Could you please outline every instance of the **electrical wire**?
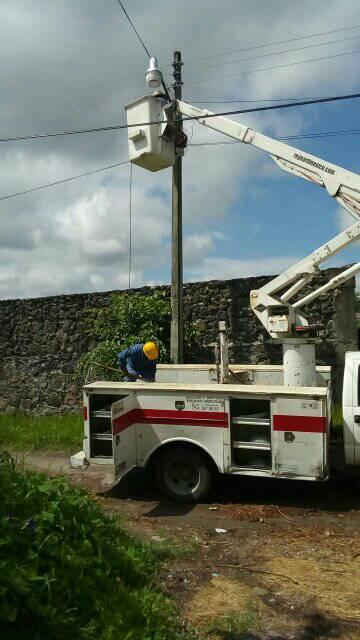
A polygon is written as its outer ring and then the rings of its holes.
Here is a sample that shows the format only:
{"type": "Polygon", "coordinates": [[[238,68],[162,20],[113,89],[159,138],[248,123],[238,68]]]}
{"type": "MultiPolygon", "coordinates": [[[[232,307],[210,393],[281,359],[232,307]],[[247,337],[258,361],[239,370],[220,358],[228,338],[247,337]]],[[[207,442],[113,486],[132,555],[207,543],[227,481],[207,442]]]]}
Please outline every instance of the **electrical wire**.
{"type": "MultiPolygon", "coordinates": [[[[55,181],[47,184],[4,196],[0,196],[0,201],[23,195],[36,191],[67,182],[116,167],[130,163],[132,168],[132,164],[129,160],[103,167],[67,178],[55,181]]],[[[350,129],[348,130],[344,130],[320,132],[315,132],[307,134],[303,134],[288,136],[278,136],[276,140],[289,141],[299,139],[307,139],[347,135],[360,135],[360,129],[350,129]]],[[[187,147],[207,147],[223,145],[240,144],[242,142],[235,140],[230,141],[224,140],[217,141],[200,143],[190,143],[187,147]]],[[[132,216],[132,176],[131,174],[130,183],[130,219],[132,216]]],[[[132,240],[129,232],[129,247],[133,241],[132,240]]],[[[129,264],[131,264],[131,257],[129,251],[129,264]]],[[[129,231],[133,223],[129,222],[129,231]]]]}
{"type": "Polygon", "coordinates": [[[358,35],[336,40],[329,41],[322,43],[311,44],[296,48],[284,50],[282,51],[270,52],[256,56],[252,56],[235,60],[227,61],[226,62],[213,64],[195,68],[196,71],[200,70],[213,68],[241,62],[250,61],[277,55],[286,54],[300,51],[321,46],[345,42],[346,41],[358,39],[360,38],[360,34],[358,35]]]}
{"type": "MultiPolygon", "coordinates": [[[[146,46],[143,40],[136,29],[135,26],[127,12],[121,0],[117,0],[118,3],[122,9],[125,15],[136,35],[141,45],[147,54],[148,58],[152,58],[149,50],[146,46]]],[[[169,100],[171,99],[169,91],[169,90],[163,78],[162,83],[163,89],[169,100]]]]}
{"type": "MultiPolygon", "coordinates": [[[[27,105],[36,105],[53,99],[55,100],[59,97],[81,92],[82,91],[107,84],[112,83],[117,76],[113,76],[113,78],[106,81],[101,82],[90,85],[86,85],[77,89],[72,90],[64,92],[59,94],[53,98],[43,98],[39,100],[29,102],[27,99],[27,105]]],[[[138,87],[143,86],[143,82],[140,81],[135,84],[120,86],[119,89],[124,90],[138,87]]],[[[144,72],[125,77],[119,77],[119,80],[129,79],[140,75],[144,77],[144,72]]],[[[81,99],[83,96],[78,97],[80,98],[75,98],[75,100],[81,99]]]]}
{"type": "Polygon", "coordinates": [[[131,286],[131,281],[132,259],[132,187],[133,169],[133,165],[130,161],[129,185],[129,253],[128,276],[128,289],[130,292],[131,286]]]}
{"type": "Polygon", "coordinates": [[[353,26],[345,27],[316,33],[305,36],[300,36],[284,40],[255,45],[249,47],[228,51],[220,52],[200,57],[185,59],[185,63],[187,64],[192,61],[209,59],[215,57],[248,51],[266,47],[279,45],[311,38],[325,35],[329,35],[334,33],[338,33],[342,31],[346,31],[353,30],[360,28],[360,25],[353,26]]]}
{"type": "Polygon", "coordinates": [[[277,138],[280,140],[289,140],[305,139],[309,138],[313,139],[316,138],[329,137],[343,135],[356,135],[360,134],[360,129],[351,129],[345,130],[319,132],[315,132],[308,134],[301,134],[290,136],[277,138]]]}
{"type": "Polygon", "coordinates": [[[190,81],[185,84],[191,85],[217,80],[221,80],[225,78],[236,77],[244,75],[249,75],[255,73],[266,71],[279,69],[309,63],[322,61],[360,53],[360,50],[355,50],[353,51],[347,52],[316,58],[300,61],[288,63],[280,65],[275,65],[270,67],[255,69],[250,70],[232,74],[227,74],[211,78],[190,81]]]}
{"type": "Polygon", "coordinates": [[[81,178],[90,175],[94,174],[120,166],[127,164],[130,162],[129,160],[109,165],[73,176],[63,179],[58,180],[47,184],[35,187],[19,192],[3,196],[0,196],[0,201],[6,200],[12,198],[23,195],[57,185],[81,178]]]}
{"type": "MultiPolygon", "coordinates": [[[[116,100],[115,100],[100,104],[86,107],[70,112],[63,113],[47,117],[34,121],[30,121],[25,123],[21,123],[21,126],[29,126],[38,124],[42,122],[48,121],[71,116],[88,111],[100,109],[108,106],[121,103],[123,98],[121,100],[120,97],[116,100]]],[[[14,125],[8,124],[10,125],[4,125],[10,127],[10,129],[18,125],[12,124],[14,125]]]]}
{"type": "Polygon", "coordinates": [[[137,37],[140,43],[150,59],[151,56],[150,53],[143,40],[139,34],[135,26],[127,12],[121,0],[117,0],[117,1],[124,13],[131,26],[137,37]]]}
{"type": "MultiPolygon", "coordinates": [[[[260,112],[285,109],[300,106],[329,103],[352,99],[360,98],[360,93],[353,94],[334,96],[322,98],[318,98],[311,100],[305,100],[282,104],[278,104],[252,108],[219,112],[195,116],[188,116],[173,120],[174,123],[179,122],[203,120],[221,116],[260,112]]],[[[54,132],[55,133],[37,134],[5,138],[0,138],[0,143],[4,142],[30,140],[89,133],[123,130],[136,127],[151,125],[157,125],[167,123],[167,120],[156,120],[152,121],[121,125],[116,125],[79,130],[54,132]]]]}
{"type": "MultiPolygon", "coordinates": [[[[185,100],[192,104],[229,104],[252,103],[275,102],[275,103],[283,101],[289,101],[312,100],[316,98],[308,96],[306,97],[295,97],[277,98],[269,99],[265,98],[259,99],[245,99],[247,98],[239,99],[211,99],[213,98],[205,99],[193,99],[191,98],[185,100]]],[[[317,96],[317,98],[322,98],[328,96],[317,96]]]]}
{"type": "MultiPolygon", "coordinates": [[[[336,130],[320,132],[315,132],[307,134],[301,134],[286,136],[277,136],[275,140],[284,141],[288,141],[304,139],[312,139],[329,137],[345,135],[360,135],[360,129],[349,129],[347,130],[336,130]]],[[[194,147],[202,147],[215,146],[227,144],[238,144],[242,141],[234,140],[230,141],[224,140],[220,140],[218,141],[207,142],[201,143],[192,143],[187,146],[194,147]]]]}
{"type": "MultiPolygon", "coordinates": [[[[106,85],[116,81],[128,80],[138,76],[144,76],[143,71],[128,76],[124,76],[117,74],[110,77],[109,79],[87,85],[85,85],[56,94],[53,98],[49,97],[34,100],[28,99],[26,104],[35,105],[51,100],[57,100],[61,97],[82,92],[94,88],[106,85]]],[[[360,28],[360,25],[352,27],[345,27],[341,29],[337,29],[306,36],[265,44],[247,48],[234,50],[235,51],[214,54],[197,58],[192,58],[187,61],[207,59],[215,56],[224,55],[227,53],[235,53],[259,48],[269,46],[305,39],[321,35],[326,35],[347,30],[360,28]]],[[[119,87],[122,89],[134,88],[140,84],[140,83],[119,87]]],[[[234,102],[243,102],[239,100],[234,102]]]]}

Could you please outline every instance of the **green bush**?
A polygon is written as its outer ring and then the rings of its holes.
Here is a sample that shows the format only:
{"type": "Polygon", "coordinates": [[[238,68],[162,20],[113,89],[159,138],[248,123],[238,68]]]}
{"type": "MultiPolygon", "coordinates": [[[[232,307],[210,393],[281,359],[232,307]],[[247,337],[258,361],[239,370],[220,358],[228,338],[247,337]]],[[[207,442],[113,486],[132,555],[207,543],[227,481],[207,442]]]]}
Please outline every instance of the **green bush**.
{"type": "MultiPolygon", "coordinates": [[[[160,347],[160,362],[165,363],[170,362],[170,328],[171,312],[170,301],[165,292],[158,291],[150,295],[113,294],[108,305],[98,308],[87,308],[84,313],[87,326],[87,332],[98,344],[82,357],[77,368],[77,375],[86,378],[93,368],[97,369],[97,364],[109,366],[118,369],[117,357],[119,352],[133,344],[154,340],[160,347]]],[[[186,323],[184,333],[185,357],[191,354],[196,347],[202,335],[197,323],[186,323]]],[[[103,379],[119,379],[120,372],[113,372],[100,368],[103,379]]]]}
{"type": "Polygon", "coordinates": [[[51,479],[19,469],[8,455],[3,453],[0,457],[0,494],[2,498],[0,509],[0,637],[5,640],[61,640],[74,637],[80,640],[171,640],[182,637],[178,624],[171,613],[172,607],[169,601],[153,588],[153,584],[161,552],[127,534],[116,521],[106,516],[84,490],[72,487],[62,478],[51,479]]]}

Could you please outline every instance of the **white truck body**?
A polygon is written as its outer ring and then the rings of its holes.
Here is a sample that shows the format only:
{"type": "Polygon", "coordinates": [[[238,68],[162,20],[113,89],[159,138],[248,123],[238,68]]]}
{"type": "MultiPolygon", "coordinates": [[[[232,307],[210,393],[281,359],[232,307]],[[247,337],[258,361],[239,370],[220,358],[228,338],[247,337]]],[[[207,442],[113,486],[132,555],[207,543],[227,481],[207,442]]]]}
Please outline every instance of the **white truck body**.
{"type": "MultiPolygon", "coordinates": [[[[182,445],[197,448],[220,473],[316,481],[326,480],[329,476],[329,448],[331,415],[330,380],[330,367],[317,367],[319,387],[287,387],[283,385],[283,367],[270,365],[233,365],[232,369],[237,375],[244,374],[245,384],[218,384],[216,380],[216,365],[159,365],[156,383],[134,382],[94,382],[84,386],[84,450],[86,460],[91,464],[103,464],[112,467],[114,481],[118,481],[134,467],[145,467],[166,447],[182,445]]],[[[344,378],[344,445],[346,462],[350,465],[360,465],[360,352],[347,353],[344,378]]]]}
{"type": "Polygon", "coordinates": [[[343,404],[343,436],[344,444],[345,462],[349,465],[360,466],[360,352],[350,352],[346,354],[344,376],[342,404],[343,404]]]}
{"type": "Polygon", "coordinates": [[[159,367],[156,383],[95,382],[84,386],[85,437],[84,442],[85,457],[90,463],[111,464],[114,469],[114,480],[118,480],[132,468],[145,466],[162,447],[180,443],[193,445],[206,454],[220,473],[315,480],[325,480],[329,473],[328,455],[330,415],[329,367],[318,367],[320,386],[311,388],[285,387],[281,384],[283,373],[281,366],[233,366],[234,372],[247,374],[247,384],[218,384],[214,378],[216,366],[177,365],[159,367]],[[161,378],[178,379],[172,382],[163,382],[161,378]]]}

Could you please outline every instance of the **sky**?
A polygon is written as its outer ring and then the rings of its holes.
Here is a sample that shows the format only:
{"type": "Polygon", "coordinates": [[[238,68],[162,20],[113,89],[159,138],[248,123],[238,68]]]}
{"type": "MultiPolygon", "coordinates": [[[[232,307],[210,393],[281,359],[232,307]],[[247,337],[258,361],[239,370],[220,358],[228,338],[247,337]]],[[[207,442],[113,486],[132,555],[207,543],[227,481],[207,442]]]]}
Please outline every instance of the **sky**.
{"type": "MultiPolygon", "coordinates": [[[[344,94],[359,92],[360,30],[360,3],[355,0],[301,0],[226,0],[166,1],[123,0],[148,49],[157,56],[168,83],[171,79],[173,50],[183,52],[183,100],[214,111],[241,109],[273,103],[265,101],[344,94]]],[[[124,106],[149,92],[144,79],[149,61],[116,0],[0,0],[0,138],[126,123],[124,106]]],[[[197,124],[185,124],[190,143],[183,161],[184,281],[234,278],[281,272],[351,224],[352,220],[323,189],[281,171],[266,153],[238,143],[198,147],[199,143],[230,140],[197,124]]],[[[129,163],[95,174],[0,202],[0,298],[9,299],[128,288],[129,277],[129,163]]],[[[128,160],[127,131],[119,131],[0,143],[0,197],[128,160]]],[[[171,168],[155,174],[133,165],[131,287],[170,282],[171,248],[171,168]]],[[[273,137],[359,128],[360,100],[232,116],[240,122],[273,137]]],[[[353,171],[360,172],[359,134],[299,140],[290,144],[353,171]]],[[[332,266],[358,261],[358,245],[338,255],[332,266]]]]}

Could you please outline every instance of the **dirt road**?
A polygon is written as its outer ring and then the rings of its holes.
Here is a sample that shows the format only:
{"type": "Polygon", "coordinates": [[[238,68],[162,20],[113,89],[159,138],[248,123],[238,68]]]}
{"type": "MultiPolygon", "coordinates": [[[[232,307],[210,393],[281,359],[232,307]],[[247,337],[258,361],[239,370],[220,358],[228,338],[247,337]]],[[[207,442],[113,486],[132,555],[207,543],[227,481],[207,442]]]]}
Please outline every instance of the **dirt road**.
{"type": "MultiPolygon", "coordinates": [[[[228,477],[220,478],[209,503],[198,505],[180,505],[162,501],[140,474],[134,474],[128,480],[100,498],[105,510],[124,518],[129,528],[160,543],[167,538],[184,547],[184,556],[167,565],[161,577],[163,588],[176,599],[185,618],[202,631],[212,628],[209,637],[227,640],[319,640],[330,638],[353,640],[360,638],[360,483],[341,480],[320,484],[228,477]]],[[[67,459],[57,455],[31,455],[26,462],[33,468],[54,473],[65,472],[72,482],[88,486],[94,491],[104,490],[101,481],[105,473],[103,469],[81,471],[69,470],[67,459]]]]}

